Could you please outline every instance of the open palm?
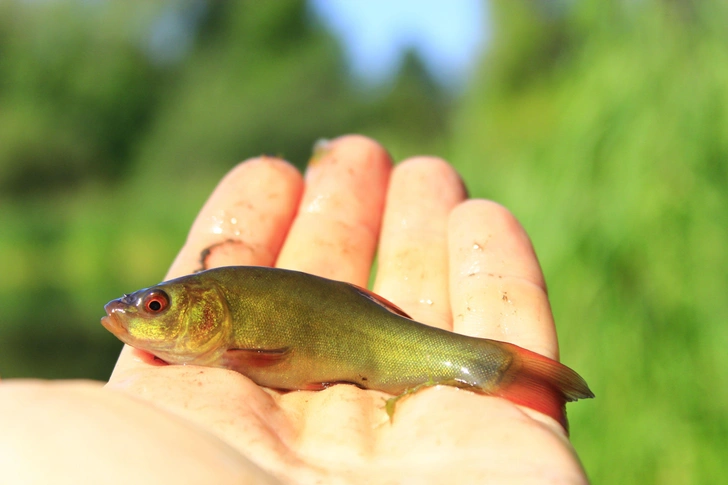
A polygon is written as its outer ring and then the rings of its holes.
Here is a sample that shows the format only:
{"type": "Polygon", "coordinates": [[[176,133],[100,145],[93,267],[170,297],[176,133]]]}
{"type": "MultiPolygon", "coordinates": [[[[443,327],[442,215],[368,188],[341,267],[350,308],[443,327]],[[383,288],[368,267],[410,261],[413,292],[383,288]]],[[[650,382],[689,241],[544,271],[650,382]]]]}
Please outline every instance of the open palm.
{"type": "MultiPolygon", "coordinates": [[[[393,169],[389,157],[379,145],[363,137],[349,136],[320,145],[303,179],[289,164],[266,156],[238,165],[219,185],[195,221],[187,242],[167,275],[170,279],[204,268],[233,265],[256,265],[288,268],[366,286],[376,250],[379,265],[373,290],[401,307],[417,321],[469,335],[511,342],[552,358],[558,358],[557,341],[542,273],[527,235],[509,212],[491,201],[468,200],[459,176],[442,160],[424,157],[408,160],[393,169]]],[[[262,388],[236,372],[202,367],[162,365],[141,352],[126,346],[107,386],[152,403],[161,412],[176,415],[222,439],[269,474],[285,483],[581,483],[587,481],[562,427],[549,418],[501,399],[443,386],[422,391],[399,402],[392,423],[384,412],[386,394],[343,384],[320,391],[280,392],[262,388]]],[[[194,453],[195,438],[175,443],[194,453]]]]}

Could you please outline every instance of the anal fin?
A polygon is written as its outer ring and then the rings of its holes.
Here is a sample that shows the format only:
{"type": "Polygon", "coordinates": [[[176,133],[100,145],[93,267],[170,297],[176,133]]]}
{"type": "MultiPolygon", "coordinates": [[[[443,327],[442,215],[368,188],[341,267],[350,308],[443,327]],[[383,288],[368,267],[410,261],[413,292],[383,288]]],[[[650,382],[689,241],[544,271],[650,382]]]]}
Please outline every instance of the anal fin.
{"type": "Polygon", "coordinates": [[[345,384],[358,385],[352,382],[346,381],[334,381],[332,382],[312,382],[307,384],[300,389],[304,390],[308,390],[319,391],[330,387],[339,384],[345,384]]]}

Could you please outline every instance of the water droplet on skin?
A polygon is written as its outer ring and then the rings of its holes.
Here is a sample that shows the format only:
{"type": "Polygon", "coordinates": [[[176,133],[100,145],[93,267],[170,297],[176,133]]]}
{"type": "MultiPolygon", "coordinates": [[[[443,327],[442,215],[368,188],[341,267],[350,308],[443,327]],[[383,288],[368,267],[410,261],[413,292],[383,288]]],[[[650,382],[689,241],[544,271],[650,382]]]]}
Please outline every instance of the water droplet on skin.
{"type": "Polygon", "coordinates": [[[240,234],[239,230],[233,231],[233,228],[238,222],[237,218],[233,217],[228,218],[228,214],[224,210],[210,217],[211,225],[210,231],[214,234],[219,235],[233,234],[238,237],[240,234]]]}
{"type": "Polygon", "coordinates": [[[421,298],[420,303],[426,304],[430,306],[434,305],[433,304],[433,301],[430,299],[422,299],[421,298]]]}
{"type": "Polygon", "coordinates": [[[223,230],[224,219],[221,218],[216,216],[212,216],[211,219],[212,223],[211,232],[214,234],[222,234],[223,230]]]}
{"type": "Polygon", "coordinates": [[[305,210],[310,213],[320,213],[325,205],[327,199],[329,199],[329,195],[320,194],[313,199],[307,206],[305,210]]]}
{"type": "Polygon", "coordinates": [[[472,276],[477,274],[480,272],[479,261],[478,262],[477,260],[473,262],[468,270],[467,274],[468,276],[472,276]]]}
{"type": "Polygon", "coordinates": [[[482,248],[478,243],[474,243],[473,246],[473,250],[482,250],[482,248]]]}

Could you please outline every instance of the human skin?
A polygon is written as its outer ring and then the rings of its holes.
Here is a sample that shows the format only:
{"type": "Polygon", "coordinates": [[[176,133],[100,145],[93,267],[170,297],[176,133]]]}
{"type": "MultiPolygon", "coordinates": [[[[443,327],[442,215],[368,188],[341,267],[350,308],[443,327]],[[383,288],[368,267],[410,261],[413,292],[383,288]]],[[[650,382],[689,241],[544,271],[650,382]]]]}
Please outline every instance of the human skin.
{"type": "MultiPolygon", "coordinates": [[[[41,468],[93,461],[95,455],[104,465],[104,483],[126,483],[126,473],[137,473],[134,483],[195,483],[190,477],[199,470],[208,470],[210,483],[422,483],[587,483],[586,477],[562,427],[548,417],[498,398],[444,386],[426,389],[401,400],[390,423],[383,408],[387,394],[342,384],[320,391],[281,392],[262,388],[237,372],[203,367],[161,365],[140,351],[125,346],[107,386],[90,383],[6,383],[0,386],[0,429],[7,429],[10,410],[19,432],[0,434],[0,450],[24,443],[33,435],[34,415],[43,414],[42,402],[62,398],[67,405],[42,427],[45,438],[33,448],[20,446],[11,464],[0,462],[0,483],[9,466],[41,468]],[[74,433],[67,432],[68,423],[99,423],[100,427],[77,425],[74,433]],[[61,436],[66,444],[60,451],[48,443],[61,436]]],[[[373,290],[401,307],[417,321],[467,335],[510,342],[558,360],[558,344],[542,273],[528,236],[515,218],[503,207],[487,200],[468,200],[459,175],[445,161],[427,156],[407,160],[393,168],[387,152],[374,141],[356,135],[330,141],[309,165],[304,177],[286,162],[266,156],[241,163],[222,180],[198,216],[186,242],[167,275],[167,279],[187,274],[206,266],[259,265],[292,269],[366,286],[376,249],[379,263],[373,290]]]]}

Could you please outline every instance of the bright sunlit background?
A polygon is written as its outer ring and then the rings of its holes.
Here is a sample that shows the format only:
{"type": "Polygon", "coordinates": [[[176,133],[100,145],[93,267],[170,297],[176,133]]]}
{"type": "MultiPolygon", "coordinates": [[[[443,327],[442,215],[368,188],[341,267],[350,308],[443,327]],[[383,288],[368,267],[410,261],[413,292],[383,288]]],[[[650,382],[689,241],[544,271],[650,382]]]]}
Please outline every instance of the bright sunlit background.
{"type": "Polygon", "coordinates": [[[489,31],[486,3],[480,0],[457,0],[446,2],[439,0],[371,0],[363,2],[340,0],[315,0],[309,3],[313,10],[340,40],[353,75],[367,83],[380,83],[395,75],[404,54],[409,50],[415,50],[432,76],[447,88],[456,89],[462,87],[473,70],[489,31]]]}
{"type": "Polygon", "coordinates": [[[0,376],[106,379],[118,354],[120,343],[99,324],[103,304],[121,294],[159,282],[176,254],[197,211],[220,177],[240,160],[264,153],[282,155],[302,169],[316,140],[354,132],[377,138],[397,160],[416,154],[434,154],[449,159],[461,172],[473,196],[495,199],[510,208],[530,232],[545,272],[560,337],[562,360],[585,376],[598,398],[569,405],[573,443],[594,483],[676,484],[713,483],[728,475],[728,350],[728,113],[728,5],[718,0],[581,0],[334,1],[218,2],[207,0],[161,0],[146,2],[0,0],[0,376]]]}

